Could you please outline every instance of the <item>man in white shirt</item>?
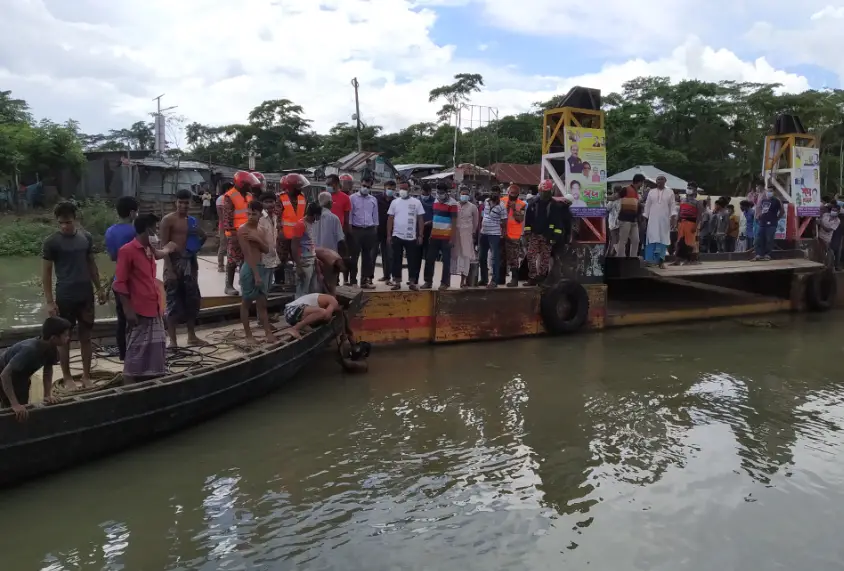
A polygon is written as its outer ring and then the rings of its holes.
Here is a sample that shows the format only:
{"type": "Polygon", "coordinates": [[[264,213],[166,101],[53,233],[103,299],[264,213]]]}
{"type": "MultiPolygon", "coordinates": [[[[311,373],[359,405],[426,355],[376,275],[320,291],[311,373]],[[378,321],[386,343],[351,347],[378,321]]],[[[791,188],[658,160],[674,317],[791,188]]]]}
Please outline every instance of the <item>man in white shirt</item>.
{"type": "Polygon", "coordinates": [[[402,282],[402,263],[405,251],[407,256],[410,284],[409,288],[414,291],[418,290],[418,282],[421,265],[420,257],[423,238],[424,218],[424,209],[422,204],[417,198],[409,196],[409,190],[403,189],[399,191],[399,198],[391,202],[388,210],[387,233],[387,241],[392,250],[393,278],[393,284],[392,290],[400,290],[402,282]]]}
{"type": "Polygon", "coordinates": [[[645,262],[650,265],[659,265],[662,269],[667,252],[667,249],[671,242],[670,237],[670,229],[676,223],[677,209],[674,193],[672,189],[666,187],[666,177],[658,176],[656,180],[657,187],[650,190],[645,201],[645,206],[643,215],[647,222],[647,226],[645,254],[645,262]]]}

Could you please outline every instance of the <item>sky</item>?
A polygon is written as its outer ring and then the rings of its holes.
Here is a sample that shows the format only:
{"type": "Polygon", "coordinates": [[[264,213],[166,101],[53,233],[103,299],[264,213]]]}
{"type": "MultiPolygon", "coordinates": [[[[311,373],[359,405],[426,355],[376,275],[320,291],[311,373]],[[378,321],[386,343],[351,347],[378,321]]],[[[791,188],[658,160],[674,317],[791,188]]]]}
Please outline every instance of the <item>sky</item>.
{"type": "Polygon", "coordinates": [[[471,103],[496,108],[501,115],[528,111],[534,102],[545,100],[576,85],[598,88],[605,93],[620,89],[624,81],[643,75],[665,75],[672,79],[733,80],[781,83],[783,92],[844,86],[844,64],[838,39],[844,34],[844,0],[588,0],[122,0],[0,0],[5,31],[13,30],[14,41],[0,45],[0,88],[28,101],[36,117],[62,121],[73,117],[86,133],[99,133],[148,119],[156,104],[151,99],[163,93],[162,104],[188,120],[213,125],[244,122],[249,111],[264,100],[286,98],[302,106],[314,129],[323,132],[339,121],[350,121],[354,110],[353,76],[360,82],[361,118],[392,132],[419,121],[434,121],[439,104],[427,102],[430,89],[452,82],[456,73],[480,73],[487,84],[471,103]]]}

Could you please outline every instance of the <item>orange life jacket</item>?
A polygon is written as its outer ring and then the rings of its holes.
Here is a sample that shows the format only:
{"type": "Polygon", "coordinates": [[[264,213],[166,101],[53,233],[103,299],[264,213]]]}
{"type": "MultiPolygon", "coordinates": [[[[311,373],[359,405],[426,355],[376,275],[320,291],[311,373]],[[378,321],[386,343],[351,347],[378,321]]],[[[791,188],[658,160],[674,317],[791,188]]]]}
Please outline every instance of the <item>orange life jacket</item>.
{"type": "Polygon", "coordinates": [[[232,202],[234,210],[234,231],[226,231],[225,233],[227,237],[233,236],[238,228],[247,222],[248,218],[248,205],[253,199],[252,194],[247,194],[245,198],[236,188],[232,188],[225,194],[232,202]]]}
{"type": "MultiPolygon", "coordinates": [[[[515,220],[514,216],[510,215],[509,210],[509,196],[501,197],[501,203],[504,208],[508,209],[507,230],[507,239],[517,240],[520,239],[523,233],[524,223],[524,218],[520,222],[515,220]]],[[[515,205],[514,212],[524,211],[526,207],[526,202],[518,198],[515,205]]]]}
{"type": "Polygon", "coordinates": [[[283,207],[282,218],[282,222],[283,234],[285,239],[292,239],[294,236],[294,229],[297,223],[305,216],[306,200],[303,194],[298,195],[297,206],[295,211],[287,193],[283,193],[278,197],[283,207]]]}

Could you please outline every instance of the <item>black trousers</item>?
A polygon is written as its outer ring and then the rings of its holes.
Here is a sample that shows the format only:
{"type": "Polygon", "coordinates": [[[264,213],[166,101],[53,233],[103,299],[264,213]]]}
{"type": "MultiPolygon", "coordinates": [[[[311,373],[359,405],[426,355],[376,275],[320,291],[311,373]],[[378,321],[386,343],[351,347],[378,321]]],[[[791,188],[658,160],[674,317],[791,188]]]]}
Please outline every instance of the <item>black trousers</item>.
{"type": "Polygon", "coordinates": [[[126,351],[126,345],[127,323],[126,318],[119,295],[115,294],[115,300],[117,320],[116,340],[119,353],[119,358],[121,362],[125,359],[126,351]]]}
{"type": "Polygon", "coordinates": [[[426,283],[431,283],[433,280],[436,260],[440,253],[442,254],[443,266],[441,281],[441,285],[450,285],[451,247],[451,241],[442,239],[429,239],[428,248],[426,255],[424,277],[426,283]]]}
{"type": "Polygon", "coordinates": [[[387,243],[386,237],[384,236],[379,237],[378,245],[378,249],[381,259],[382,272],[385,279],[390,279],[392,271],[392,248],[387,243]]]}
{"type": "Polygon", "coordinates": [[[378,245],[377,234],[377,227],[374,226],[370,227],[351,227],[353,239],[351,250],[351,276],[353,280],[356,278],[358,263],[362,257],[362,261],[360,271],[361,282],[366,279],[373,280],[374,276],[375,258],[378,245]]]}
{"type": "Polygon", "coordinates": [[[409,281],[417,285],[421,264],[421,248],[416,240],[404,240],[393,236],[391,240],[392,248],[392,255],[393,277],[394,281],[398,284],[402,284],[402,272],[403,258],[406,253],[407,256],[407,263],[409,275],[409,281]]]}

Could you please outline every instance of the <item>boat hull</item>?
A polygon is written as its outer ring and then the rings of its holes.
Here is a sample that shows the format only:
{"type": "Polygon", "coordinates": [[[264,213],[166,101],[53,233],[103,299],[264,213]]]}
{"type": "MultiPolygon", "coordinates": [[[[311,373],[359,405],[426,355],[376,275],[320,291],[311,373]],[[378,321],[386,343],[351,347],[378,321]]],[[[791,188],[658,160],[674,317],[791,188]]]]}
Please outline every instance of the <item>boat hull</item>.
{"type": "Polygon", "coordinates": [[[110,454],[122,451],[228,411],[236,406],[278,389],[318,356],[342,328],[342,318],[336,317],[332,322],[316,329],[301,339],[286,345],[245,355],[222,366],[216,366],[125,387],[118,387],[74,398],[56,405],[33,407],[26,422],[17,422],[11,411],[0,412],[0,487],[7,487],[110,454]]]}

